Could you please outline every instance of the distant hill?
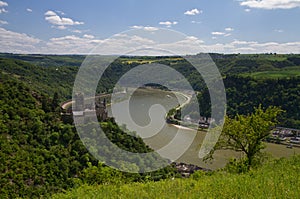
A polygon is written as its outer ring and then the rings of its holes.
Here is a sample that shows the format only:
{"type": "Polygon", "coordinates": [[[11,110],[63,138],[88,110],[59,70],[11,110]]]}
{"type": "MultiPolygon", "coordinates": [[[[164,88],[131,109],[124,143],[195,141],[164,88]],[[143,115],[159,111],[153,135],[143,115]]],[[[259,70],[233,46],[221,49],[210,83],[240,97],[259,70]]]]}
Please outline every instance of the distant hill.
{"type": "Polygon", "coordinates": [[[70,99],[71,97],[72,88],[78,68],[79,67],[66,66],[62,67],[52,66],[45,67],[37,66],[33,64],[23,61],[17,59],[9,58],[0,58],[0,72],[10,75],[20,80],[26,84],[31,88],[37,91],[42,93],[47,94],[52,97],[56,91],[62,99],[70,99]]]}
{"type": "Polygon", "coordinates": [[[23,61],[39,66],[49,67],[50,66],[54,67],[67,66],[74,66],[79,67],[85,58],[87,56],[81,55],[51,55],[35,54],[29,55],[31,54],[20,54],[4,53],[0,53],[0,58],[8,58],[15,59],[23,61]]]}

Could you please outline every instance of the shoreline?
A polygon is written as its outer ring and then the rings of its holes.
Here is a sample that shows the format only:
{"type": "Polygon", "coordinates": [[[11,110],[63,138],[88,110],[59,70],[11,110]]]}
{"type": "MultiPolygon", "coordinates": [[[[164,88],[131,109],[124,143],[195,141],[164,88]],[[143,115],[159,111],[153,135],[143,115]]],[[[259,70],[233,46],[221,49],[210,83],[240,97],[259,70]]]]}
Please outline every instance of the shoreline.
{"type": "MultiPolygon", "coordinates": [[[[187,94],[186,94],[182,92],[177,91],[173,93],[175,93],[175,97],[176,95],[180,95],[183,96],[186,100],[176,109],[184,107],[186,105],[190,102],[192,97],[187,94]]],[[[178,129],[193,131],[199,132],[198,131],[198,130],[181,125],[169,123],[166,122],[166,124],[168,124],[178,129]]],[[[71,99],[66,101],[65,101],[61,103],[60,107],[65,110],[75,102],[71,100],[73,99],[71,99]]],[[[160,89],[148,87],[142,89],[146,91],[156,90],[167,93],[173,91],[168,91],[160,89]]],[[[105,93],[107,94],[101,94],[97,96],[96,94],[96,98],[110,95],[112,94],[105,93]]],[[[107,106],[110,106],[112,104],[107,104],[107,106]]]]}
{"type": "Polygon", "coordinates": [[[181,125],[171,124],[169,125],[176,127],[174,128],[185,130],[194,131],[198,132],[199,131],[194,129],[187,127],[181,125]]]}
{"type": "MultiPolygon", "coordinates": [[[[177,110],[184,107],[186,105],[190,102],[192,97],[187,94],[184,94],[186,93],[176,91],[175,93],[179,95],[181,95],[187,100],[178,107],[175,109],[177,110]]],[[[198,128],[197,130],[189,127],[187,127],[183,125],[168,123],[166,121],[166,123],[175,127],[175,128],[185,130],[194,131],[198,132],[198,128]]]]}

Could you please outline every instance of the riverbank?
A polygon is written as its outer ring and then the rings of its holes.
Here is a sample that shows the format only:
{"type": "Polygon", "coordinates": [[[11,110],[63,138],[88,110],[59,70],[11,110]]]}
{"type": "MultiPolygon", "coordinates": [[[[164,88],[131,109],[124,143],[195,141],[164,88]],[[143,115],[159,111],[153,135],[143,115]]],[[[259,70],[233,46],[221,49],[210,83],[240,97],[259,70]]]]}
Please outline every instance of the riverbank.
{"type": "MultiPolygon", "coordinates": [[[[152,137],[144,139],[145,144],[154,150],[158,150],[167,145],[173,140],[176,135],[182,136],[182,142],[187,142],[192,139],[194,140],[190,147],[186,151],[176,162],[180,162],[188,164],[196,165],[202,168],[206,168],[214,170],[224,167],[230,158],[240,158],[242,154],[232,151],[218,151],[215,153],[213,162],[206,163],[199,159],[198,156],[199,151],[207,132],[201,130],[195,129],[180,125],[172,124],[166,124],[160,131],[156,131],[155,128],[146,128],[141,131],[142,134],[147,135],[153,135],[152,137]],[[153,130],[158,134],[153,134],[153,130]]],[[[131,113],[130,117],[123,111],[127,101],[115,103],[115,114],[120,116],[121,118],[125,118],[123,122],[118,123],[118,125],[127,124],[127,129],[134,131],[135,127],[131,124],[133,119],[137,125],[146,126],[150,124],[152,118],[162,118],[163,121],[165,117],[161,117],[161,112],[152,112],[151,119],[149,116],[149,108],[154,104],[161,104],[167,111],[179,104],[178,101],[175,97],[175,95],[167,91],[163,91],[149,88],[147,89],[141,89],[135,93],[133,97],[130,99],[131,113]],[[166,95],[172,96],[170,98],[166,95]]],[[[292,150],[283,145],[274,144],[270,143],[266,143],[267,147],[265,151],[273,155],[277,158],[284,157],[288,157],[294,154],[300,154],[300,149],[295,147],[292,150]]],[[[181,104],[187,103],[189,97],[185,97],[186,93],[182,94],[178,94],[181,104]]],[[[108,105],[108,115],[112,117],[112,113],[108,105]]],[[[178,146],[176,145],[170,150],[173,151],[178,150],[178,146]]],[[[160,125],[162,124],[154,122],[153,127],[160,125]]]]}
{"type": "Polygon", "coordinates": [[[195,131],[195,129],[189,128],[184,126],[173,124],[169,124],[177,128],[178,129],[186,130],[191,131],[195,131]]]}
{"type": "MultiPolygon", "coordinates": [[[[199,124],[194,122],[185,122],[177,118],[175,118],[175,116],[177,113],[177,112],[181,110],[191,102],[192,96],[184,93],[182,92],[176,92],[177,95],[179,95],[183,96],[186,100],[178,106],[175,107],[169,110],[165,117],[167,123],[172,125],[177,128],[181,129],[192,130],[197,130],[197,132],[199,128],[199,124]]],[[[204,128],[201,129],[204,131],[204,128]]]]}

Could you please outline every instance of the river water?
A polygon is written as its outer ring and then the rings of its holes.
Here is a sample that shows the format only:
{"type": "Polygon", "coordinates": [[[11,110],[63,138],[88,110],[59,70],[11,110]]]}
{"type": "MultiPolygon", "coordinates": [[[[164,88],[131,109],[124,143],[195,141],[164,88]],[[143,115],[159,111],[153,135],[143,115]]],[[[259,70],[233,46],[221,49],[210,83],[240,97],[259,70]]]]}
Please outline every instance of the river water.
{"type": "MultiPolygon", "coordinates": [[[[119,126],[125,124],[127,129],[137,132],[138,135],[143,138],[144,142],[153,149],[157,151],[165,148],[166,146],[167,150],[163,150],[162,156],[177,162],[192,164],[205,168],[211,169],[215,169],[224,167],[229,158],[242,156],[239,153],[231,151],[217,151],[214,155],[213,161],[205,162],[197,156],[198,154],[203,140],[206,134],[205,132],[193,130],[185,128],[179,128],[165,122],[165,115],[167,111],[188,99],[183,95],[175,95],[169,92],[152,89],[140,89],[135,91],[131,98],[117,103],[113,103],[112,107],[108,107],[109,116],[114,116],[119,126]]],[[[277,157],[285,157],[293,155],[295,153],[300,155],[300,148],[288,149],[284,145],[268,144],[267,145],[266,151],[277,157]]]]}

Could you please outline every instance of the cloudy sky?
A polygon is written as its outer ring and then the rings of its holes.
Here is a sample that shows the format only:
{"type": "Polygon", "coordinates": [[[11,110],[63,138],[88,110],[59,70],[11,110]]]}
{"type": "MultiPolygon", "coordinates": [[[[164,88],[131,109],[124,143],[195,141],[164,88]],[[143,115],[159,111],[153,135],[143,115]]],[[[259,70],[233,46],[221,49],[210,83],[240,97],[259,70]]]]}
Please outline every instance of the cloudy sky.
{"type": "Polygon", "coordinates": [[[180,41],[171,45],[173,49],[185,46],[186,53],[197,53],[193,49],[200,46],[208,52],[231,53],[266,53],[270,52],[285,53],[300,53],[300,0],[150,0],[89,0],[85,1],[71,0],[0,0],[0,52],[29,53],[72,54],[87,54],[95,47],[101,44],[114,35],[118,35],[114,46],[121,46],[125,43],[129,45],[138,41],[139,45],[152,45],[157,42],[150,38],[124,32],[128,30],[143,30],[153,34],[161,28],[165,28],[180,32],[187,36],[180,41]]]}

